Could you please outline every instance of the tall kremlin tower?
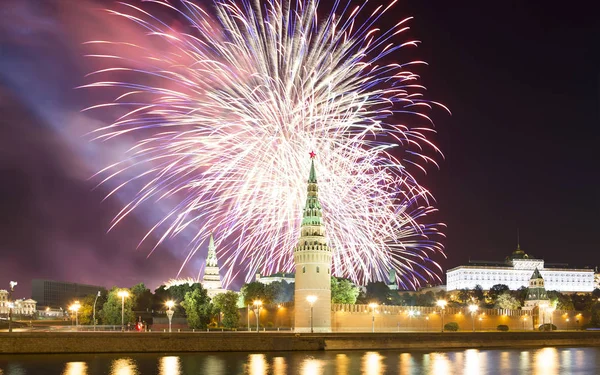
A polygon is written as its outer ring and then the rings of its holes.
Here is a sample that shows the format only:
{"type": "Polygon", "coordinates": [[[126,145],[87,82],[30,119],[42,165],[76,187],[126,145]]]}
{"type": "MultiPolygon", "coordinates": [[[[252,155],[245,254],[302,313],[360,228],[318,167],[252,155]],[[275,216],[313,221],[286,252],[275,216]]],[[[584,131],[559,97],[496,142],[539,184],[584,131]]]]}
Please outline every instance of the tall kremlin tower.
{"type": "Polygon", "coordinates": [[[321,206],[318,199],[318,188],[314,162],[315,152],[310,152],[311,165],[308,183],[307,198],[303,213],[300,238],[297,245],[294,249],[295,275],[295,332],[331,332],[331,274],[332,252],[326,241],[321,206]]]}

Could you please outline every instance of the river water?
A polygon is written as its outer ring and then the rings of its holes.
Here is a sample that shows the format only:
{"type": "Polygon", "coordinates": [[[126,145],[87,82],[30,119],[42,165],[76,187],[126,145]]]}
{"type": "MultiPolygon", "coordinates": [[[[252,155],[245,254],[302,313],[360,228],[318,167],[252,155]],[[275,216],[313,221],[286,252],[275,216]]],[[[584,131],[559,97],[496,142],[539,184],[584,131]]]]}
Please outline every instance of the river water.
{"type": "Polygon", "coordinates": [[[389,374],[529,374],[549,375],[560,374],[600,374],[600,348],[590,347],[562,348],[547,347],[538,349],[511,349],[479,350],[473,349],[437,352],[413,351],[286,352],[276,353],[205,353],[149,354],[27,355],[0,355],[0,375],[101,375],[147,375],[245,374],[254,375],[271,374],[275,375],[292,374],[310,375],[323,374],[339,375],[350,374],[366,374],[370,375],[389,374]]]}

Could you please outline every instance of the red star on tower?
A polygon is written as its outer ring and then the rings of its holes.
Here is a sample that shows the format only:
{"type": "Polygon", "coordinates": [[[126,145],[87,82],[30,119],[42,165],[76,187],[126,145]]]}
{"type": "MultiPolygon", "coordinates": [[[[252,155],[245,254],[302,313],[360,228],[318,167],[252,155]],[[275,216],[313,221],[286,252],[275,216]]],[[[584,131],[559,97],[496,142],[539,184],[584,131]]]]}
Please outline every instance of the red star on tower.
{"type": "Polygon", "coordinates": [[[311,159],[314,159],[316,155],[314,152],[315,151],[311,151],[309,154],[311,159]]]}

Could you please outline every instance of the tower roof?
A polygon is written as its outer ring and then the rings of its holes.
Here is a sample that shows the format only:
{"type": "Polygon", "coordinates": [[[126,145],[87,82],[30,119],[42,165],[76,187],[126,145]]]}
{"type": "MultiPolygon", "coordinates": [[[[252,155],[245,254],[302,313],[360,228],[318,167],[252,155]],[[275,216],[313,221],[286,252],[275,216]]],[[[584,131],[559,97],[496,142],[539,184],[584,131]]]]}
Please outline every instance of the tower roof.
{"type": "Polygon", "coordinates": [[[311,157],[311,165],[309,178],[308,182],[311,183],[317,183],[316,173],[314,165],[314,157],[311,157]]]}
{"type": "Polygon", "coordinates": [[[537,279],[543,279],[543,278],[540,273],[537,267],[536,267],[530,279],[530,280],[537,279]]]}

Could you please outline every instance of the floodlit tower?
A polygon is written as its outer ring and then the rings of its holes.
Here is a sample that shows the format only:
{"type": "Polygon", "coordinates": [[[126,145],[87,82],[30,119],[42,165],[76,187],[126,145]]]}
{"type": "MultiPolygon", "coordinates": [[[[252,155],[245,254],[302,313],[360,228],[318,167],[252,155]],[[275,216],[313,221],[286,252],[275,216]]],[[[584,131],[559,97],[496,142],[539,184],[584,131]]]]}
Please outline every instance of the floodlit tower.
{"type": "Polygon", "coordinates": [[[325,227],[323,223],[322,210],[318,198],[318,189],[314,161],[315,153],[311,152],[311,165],[308,183],[306,204],[303,210],[303,216],[301,226],[301,234],[297,245],[294,249],[295,275],[295,332],[311,332],[311,306],[312,308],[312,328],[314,332],[331,332],[331,274],[332,250],[328,247],[325,236],[325,227]],[[315,300],[314,304],[309,303],[308,300],[315,300]]]}
{"type": "Polygon", "coordinates": [[[208,253],[207,255],[205,269],[202,281],[202,286],[206,289],[208,294],[211,298],[220,293],[224,293],[226,290],[222,286],[216,251],[216,248],[214,242],[213,235],[211,234],[208,247],[208,253]]]}

